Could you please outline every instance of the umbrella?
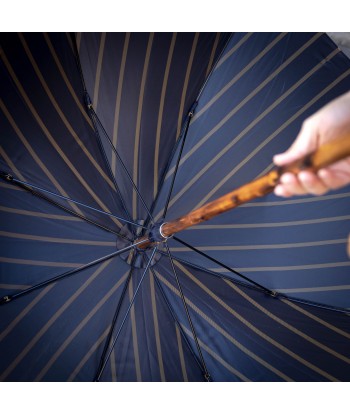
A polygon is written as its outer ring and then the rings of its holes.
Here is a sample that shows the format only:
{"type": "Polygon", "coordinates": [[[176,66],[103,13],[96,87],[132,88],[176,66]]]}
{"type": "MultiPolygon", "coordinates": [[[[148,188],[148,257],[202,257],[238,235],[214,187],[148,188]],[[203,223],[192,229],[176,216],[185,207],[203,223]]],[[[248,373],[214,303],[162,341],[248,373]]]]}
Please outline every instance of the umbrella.
{"type": "Polygon", "coordinates": [[[75,34],[2,34],[1,47],[1,138],[0,157],[1,185],[0,380],[9,381],[350,381],[349,260],[346,254],[349,214],[349,187],[318,197],[297,197],[284,201],[270,194],[167,238],[162,238],[161,224],[171,221],[272,170],[271,157],[289,147],[303,120],[331,99],[350,89],[350,61],[325,33],[93,33],[75,34]],[[150,238],[158,243],[143,246],[150,238]]]}

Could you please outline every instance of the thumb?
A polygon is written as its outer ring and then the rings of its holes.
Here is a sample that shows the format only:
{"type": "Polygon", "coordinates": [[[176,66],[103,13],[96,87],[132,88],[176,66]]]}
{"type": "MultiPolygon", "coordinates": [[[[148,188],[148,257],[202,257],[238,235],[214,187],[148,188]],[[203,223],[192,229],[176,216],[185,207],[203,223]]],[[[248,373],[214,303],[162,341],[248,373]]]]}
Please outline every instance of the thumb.
{"type": "Polygon", "coordinates": [[[316,149],[317,145],[317,135],[315,126],[311,119],[309,119],[304,122],[302,127],[297,137],[293,143],[290,147],[286,152],[280,154],[276,154],[273,158],[273,162],[278,166],[286,165],[312,152],[316,149]]]}

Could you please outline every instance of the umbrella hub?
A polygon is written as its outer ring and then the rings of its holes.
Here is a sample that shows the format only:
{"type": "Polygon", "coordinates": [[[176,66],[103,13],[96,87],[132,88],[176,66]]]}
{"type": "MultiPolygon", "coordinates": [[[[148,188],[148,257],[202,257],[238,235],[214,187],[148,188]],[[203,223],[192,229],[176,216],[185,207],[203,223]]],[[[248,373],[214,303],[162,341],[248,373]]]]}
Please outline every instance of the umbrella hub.
{"type": "Polygon", "coordinates": [[[163,228],[165,224],[164,222],[159,222],[155,224],[154,224],[149,232],[148,236],[151,242],[156,243],[165,242],[168,238],[170,236],[166,236],[163,231],[163,228]]]}
{"type": "MultiPolygon", "coordinates": [[[[142,228],[140,228],[136,235],[131,231],[136,229],[132,225],[127,224],[119,231],[120,237],[117,238],[116,244],[117,250],[121,250],[148,236],[149,240],[147,243],[142,246],[135,247],[123,253],[119,257],[122,259],[134,268],[139,268],[141,269],[146,267],[149,260],[149,254],[156,243],[160,243],[161,234],[159,230],[162,224],[159,224],[159,228],[154,229],[156,225],[152,227],[150,231],[146,231],[144,236],[142,233],[142,228]],[[153,236],[151,240],[151,232],[153,236]]],[[[156,253],[153,257],[151,265],[152,266],[160,260],[162,254],[156,253]]],[[[143,226],[144,221],[142,220],[135,221],[143,226]]]]}

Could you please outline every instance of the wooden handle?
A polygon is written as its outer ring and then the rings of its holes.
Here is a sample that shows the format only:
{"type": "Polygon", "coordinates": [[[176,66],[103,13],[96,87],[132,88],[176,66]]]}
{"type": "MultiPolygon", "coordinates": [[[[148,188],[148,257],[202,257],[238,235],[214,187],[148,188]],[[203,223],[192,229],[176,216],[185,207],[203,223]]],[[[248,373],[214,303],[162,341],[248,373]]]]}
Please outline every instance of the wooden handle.
{"type": "Polygon", "coordinates": [[[310,170],[315,172],[347,157],[350,156],[350,135],[346,135],[341,138],[327,143],[319,147],[319,149],[312,153],[288,165],[284,166],[281,170],[281,174],[288,172],[297,173],[304,169],[310,170]]]}
{"type": "Polygon", "coordinates": [[[275,187],[278,183],[281,175],[287,172],[297,173],[303,170],[310,170],[315,172],[320,169],[330,165],[342,159],[350,156],[350,134],[339,139],[332,141],[322,146],[316,151],[284,167],[273,170],[264,176],[241,187],[173,221],[165,223],[162,227],[162,233],[164,237],[168,237],[180,231],[197,224],[210,219],[258,197],[264,196],[272,192],[275,187]]]}
{"type": "Polygon", "coordinates": [[[138,249],[145,249],[183,230],[219,215],[256,198],[264,196],[272,192],[278,183],[280,178],[284,173],[289,172],[296,174],[303,170],[310,170],[315,172],[347,157],[350,157],[350,134],[338,139],[330,142],[322,146],[314,152],[288,165],[273,170],[267,174],[203,206],[175,220],[161,224],[155,225],[156,233],[161,236],[155,240],[151,235],[153,228],[148,236],[149,240],[139,245],[138,249]]]}

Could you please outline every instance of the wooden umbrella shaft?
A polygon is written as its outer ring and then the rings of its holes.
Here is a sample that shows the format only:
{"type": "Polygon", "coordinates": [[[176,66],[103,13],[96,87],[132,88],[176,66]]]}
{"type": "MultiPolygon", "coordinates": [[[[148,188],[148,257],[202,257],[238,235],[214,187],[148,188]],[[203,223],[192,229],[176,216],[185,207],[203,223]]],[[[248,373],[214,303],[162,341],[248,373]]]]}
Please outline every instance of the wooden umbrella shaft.
{"type": "MultiPolygon", "coordinates": [[[[167,222],[161,225],[159,230],[160,238],[166,239],[176,233],[219,215],[256,198],[264,196],[272,192],[278,183],[281,175],[287,172],[291,172],[295,174],[303,170],[317,171],[322,168],[326,167],[342,159],[350,156],[350,134],[340,139],[332,141],[322,146],[314,152],[288,165],[272,170],[267,174],[215,200],[210,202],[195,210],[172,221],[167,222]]],[[[150,242],[140,246],[143,248],[150,246],[150,242]]]]}

